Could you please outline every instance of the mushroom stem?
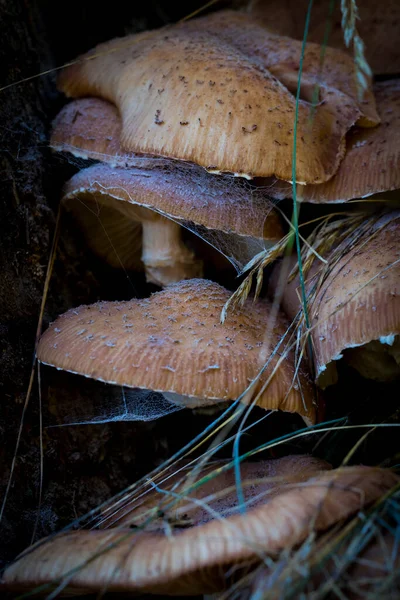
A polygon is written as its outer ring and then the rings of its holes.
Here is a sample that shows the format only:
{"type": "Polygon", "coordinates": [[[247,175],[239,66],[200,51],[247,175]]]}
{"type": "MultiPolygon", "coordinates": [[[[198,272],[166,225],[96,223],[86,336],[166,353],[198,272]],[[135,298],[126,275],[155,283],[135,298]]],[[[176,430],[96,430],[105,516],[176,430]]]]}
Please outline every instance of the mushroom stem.
{"type": "Polygon", "coordinates": [[[144,264],[147,281],[163,287],[182,280],[202,276],[202,262],[196,259],[193,252],[186,247],[181,236],[181,227],[170,219],[157,215],[156,219],[142,221],[142,235],[143,239],[142,254],[142,260],[144,264]]]}

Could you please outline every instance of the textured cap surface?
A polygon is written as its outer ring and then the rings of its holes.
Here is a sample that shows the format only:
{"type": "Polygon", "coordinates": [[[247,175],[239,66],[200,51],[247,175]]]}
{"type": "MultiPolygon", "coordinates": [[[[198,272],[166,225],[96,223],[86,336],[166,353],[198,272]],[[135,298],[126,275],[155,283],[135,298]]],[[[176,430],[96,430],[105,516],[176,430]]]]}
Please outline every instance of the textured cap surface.
{"type": "MultiPolygon", "coordinates": [[[[142,220],[149,211],[140,211],[140,207],[147,208],[178,221],[188,221],[206,228],[251,237],[277,241],[284,235],[278,215],[271,202],[266,195],[256,191],[244,182],[225,176],[211,176],[202,169],[193,165],[184,165],[174,166],[171,162],[167,169],[113,168],[103,164],[96,165],[80,171],[64,187],[64,201],[76,198],[75,206],[79,209],[81,194],[87,201],[91,195],[93,204],[99,201],[104,205],[123,211],[134,220],[142,220]]],[[[71,200],[68,205],[72,208],[71,200]]]]}
{"type": "MultiPolygon", "coordinates": [[[[400,189],[400,80],[392,80],[375,84],[374,89],[377,105],[382,122],[376,128],[368,129],[356,127],[347,135],[347,147],[346,154],[336,174],[333,178],[324,183],[316,185],[297,186],[297,200],[305,202],[322,203],[344,202],[356,198],[367,197],[377,193],[400,189]]],[[[293,196],[291,185],[277,180],[273,182],[263,182],[266,192],[275,198],[280,199],[293,196]]]]}
{"type": "Polygon", "coordinates": [[[266,246],[273,244],[283,236],[281,223],[272,203],[265,195],[250,188],[247,182],[226,176],[212,176],[200,167],[159,159],[166,163],[163,168],[149,168],[147,164],[140,168],[113,168],[105,164],[99,164],[79,172],[65,185],[63,203],[73,213],[81,228],[91,249],[114,267],[129,269],[144,269],[140,259],[140,252],[143,245],[146,277],[160,285],[201,275],[200,271],[183,244],[180,228],[175,223],[185,226],[229,256],[232,261],[244,265],[266,246]],[[169,265],[158,270],[158,278],[148,265],[150,251],[153,265],[163,257],[170,257],[169,265]]]}
{"type": "MultiPolygon", "coordinates": [[[[181,282],[153,295],[148,299],[123,302],[103,302],[70,310],[55,321],[43,335],[38,346],[38,359],[44,363],[110,383],[173,393],[194,398],[192,405],[214,404],[222,400],[235,400],[244,392],[268,359],[268,366],[257,383],[256,390],[260,389],[276,366],[284,348],[284,344],[272,355],[274,349],[287,329],[281,314],[275,324],[269,323],[270,306],[263,302],[254,303],[250,301],[230,315],[224,324],[220,324],[220,314],[231,293],[219,285],[205,280],[190,280],[181,282]]],[[[311,421],[315,420],[315,409],[312,399],[312,391],[306,375],[302,372],[296,378],[293,354],[289,353],[277,368],[270,383],[262,393],[257,404],[266,409],[277,409],[298,413],[311,421]]]]}
{"type": "MultiPolygon", "coordinates": [[[[126,150],[181,159],[197,163],[212,171],[225,171],[247,176],[274,176],[286,180],[292,180],[292,154],[295,99],[293,92],[296,88],[301,49],[300,42],[272,34],[244,14],[223,11],[202,18],[157,30],[110,41],[99,46],[76,64],[65,69],[59,79],[60,89],[70,96],[99,96],[116,104],[122,116],[122,145],[126,150]]],[[[358,102],[353,59],[335,49],[328,49],[321,81],[319,45],[310,44],[305,51],[301,102],[299,106],[297,164],[297,182],[314,183],[326,181],[335,173],[345,152],[345,134],[356,121],[363,126],[376,125],[379,121],[372,93],[369,89],[362,103],[358,102]],[[309,102],[318,81],[320,100],[314,111],[309,102]]]]}
{"type": "Polygon", "coordinates": [[[120,143],[122,124],[121,119],[117,108],[111,103],[99,98],[81,98],[65,105],[52,123],[52,130],[50,145],[54,150],[61,152],[68,152],[78,157],[86,159],[93,159],[105,162],[113,166],[127,167],[134,166],[145,168],[154,168],[164,161],[155,157],[147,157],[124,151],[120,143]]]}
{"type": "MultiPolygon", "coordinates": [[[[343,350],[360,346],[381,338],[391,344],[400,331],[400,213],[396,211],[381,218],[372,229],[369,238],[354,246],[336,262],[325,277],[323,269],[315,264],[312,272],[307,275],[307,290],[323,275],[323,280],[309,307],[311,319],[314,354],[317,378],[321,376],[330,362],[342,358],[343,350]]],[[[289,317],[293,318],[299,310],[299,302],[296,290],[299,285],[297,277],[285,289],[282,305],[289,317]]]]}
{"type": "Polygon", "coordinates": [[[140,533],[131,530],[77,531],[61,535],[41,544],[6,570],[2,580],[9,589],[29,588],[60,578],[75,569],[68,577],[68,586],[76,589],[118,591],[137,591],[170,594],[200,594],[223,590],[227,584],[229,571],[233,565],[237,568],[249,561],[260,561],[265,555],[274,556],[303,542],[311,531],[323,531],[372,503],[395,485],[399,478],[389,470],[366,467],[349,467],[338,470],[322,473],[298,487],[283,491],[267,503],[251,509],[245,513],[165,535],[140,533]]]}
{"type": "MultiPolygon", "coordinates": [[[[397,41],[399,32],[400,12],[400,3],[396,0],[389,0],[379,3],[374,0],[362,0],[356,4],[359,18],[356,22],[357,29],[365,45],[366,59],[375,74],[400,73],[400,49],[397,41]]],[[[303,39],[306,16],[309,3],[308,0],[251,0],[250,14],[259,22],[270,28],[277,33],[299,39],[303,39]]],[[[310,24],[307,41],[322,44],[328,24],[330,25],[328,45],[352,53],[352,45],[348,51],[344,42],[343,30],[341,26],[342,14],[339,2],[332,3],[328,0],[315,0],[312,7],[310,24]],[[333,11],[331,19],[328,18],[333,4],[333,11]]]]}
{"type": "MultiPolygon", "coordinates": [[[[141,526],[155,510],[160,517],[153,520],[145,529],[162,529],[166,521],[172,527],[192,526],[208,522],[217,516],[226,517],[239,511],[238,500],[235,477],[233,467],[223,471],[231,461],[220,460],[208,463],[197,470],[195,465],[178,464],[179,470],[175,467],[168,469],[156,483],[157,488],[152,487],[148,492],[116,509],[113,505],[110,511],[103,513],[101,528],[118,527],[141,526]],[[206,476],[214,475],[200,485],[189,487],[206,476]],[[169,508],[166,506],[181,495],[182,499],[169,508]]],[[[275,495],[281,492],[283,487],[306,480],[320,471],[332,469],[330,465],[324,461],[309,455],[294,455],[276,459],[253,462],[242,462],[240,466],[242,489],[247,508],[256,506],[269,500],[275,495]]]]}

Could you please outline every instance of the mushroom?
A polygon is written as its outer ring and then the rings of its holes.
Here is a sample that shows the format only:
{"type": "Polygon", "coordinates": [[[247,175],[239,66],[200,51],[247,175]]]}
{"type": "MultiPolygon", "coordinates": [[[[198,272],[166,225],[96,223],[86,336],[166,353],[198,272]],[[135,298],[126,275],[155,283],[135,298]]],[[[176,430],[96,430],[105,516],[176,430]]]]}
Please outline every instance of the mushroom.
{"type": "MultiPolygon", "coordinates": [[[[350,131],[347,137],[347,147],[346,154],[336,174],[327,182],[315,185],[297,186],[297,200],[301,202],[324,203],[339,203],[358,198],[363,198],[383,192],[400,189],[400,153],[399,148],[400,126],[400,83],[398,79],[375,83],[374,89],[377,105],[382,121],[376,128],[368,129],[356,127],[350,131]]],[[[292,188],[288,184],[278,180],[260,182],[270,196],[279,199],[287,198],[292,196],[292,188]]],[[[383,198],[388,198],[386,193],[383,198]]]]}
{"type": "MultiPolygon", "coordinates": [[[[385,381],[400,378],[400,368],[400,212],[396,210],[377,219],[366,235],[349,247],[346,239],[327,256],[328,262],[325,268],[316,263],[307,277],[308,307],[311,323],[314,361],[317,383],[322,389],[337,381],[336,361],[343,358],[359,371],[364,377],[385,381]]],[[[300,307],[298,291],[299,282],[297,276],[284,290],[282,306],[290,318],[294,318],[300,307]]]]}
{"type": "MultiPolygon", "coordinates": [[[[192,526],[208,522],[217,515],[224,518],[238,512],[236,484],[231,462],[227,460],[219,460],[206,463],[198,469],[188,461],[181,461],[177,468],[175,465],[162,472],[162,479],[153,482],[147,491],[133,500],[129,499],[117,507],[113,505],[103,511],[99,528],[120,527],[140,527],[146,523],[146,530],[160,529],[167,523],[172,527],[192,526]],[[201,485],[197,482],[206,479],[201,485]]],[[[305,481],[320,471],[332,469],[330,465],[323,460],[307,455],[294,455],[275,459],[252,462],[245,461],[240,465],[242,489],[247,508],[255,506],[281,492],[282,487],[305,481]]]]}
{"type": "Polygon", "coordinates": [[[228,177],[213,177],[200,168],[193,165],[176,166],[171,162],[162,169],[150,169],[145,158],[145,168],[113,168],[105,164],[99,164],[80,171],[68,182],[64,190],[63,202],[74,214],[86,235],[90,247],[115,267],[137,268],[139,263],[138,250],[142,247],[141,259],[144,265],[147,280],[161,286],[165,286],[180,280],[202,275],[202,264],[185,245],[182,239],[181,225],[185,225],[207,239],[217,238],[217,244],[232,255],[232,259],[246,262],[268,245],[272,245],[282,237],[283,233],[280,222],[271,202],[262,194],[254,191],[247,185],[228,177]]]}
{"type": "MultiPolygon", "coordinates": [[[[272,34],[246,15],[229,11],[221,11],[210,15],[150,32],[145,32],[113,40],[99,46],[63,71],[59,79],[59,88],[71,97],[97,96],[114,103],[122,115],[121,143],[125,150],[194,162],[214,173],[228,172],[245,177],[275,177],[292,181],[293,132],[296,102],[293,92],[296,88],[301,54],[301,42],[272,34]]],[[[334,176],[345,153],[345,135],[353,124],[368,128],[379,123],[372,91],[368,89],[361,103],[358,98],[353,59],[337,50],[327,49],[322,76],[320,69],[320,46],[311,43],[305,49],[302,91],[297,124],[297,183],[321,183],[334,176]],[[316,84],[319,90],[319,101],[316,106],[311,101],[316,84]]]]}
{"type": "Polygon", "coordinates": [[[59,583],[70,591],[117,591],[182,595],[193,595],[223,591],[235,577],[269,557],[273,559],[304,542],[311,532],[318,533],[327,530],[372,503],[398,483],[398,477],[389,470],[363,466],[343,468],[318,474],[305,482],[288,488],[283,487],[277,495],[243,513],[220,519],[216,518],[199,526],[150,533],[128,529],[116,529],[97,531],[84,530],[61,534],[41,542],[28,550],[7,568],[3,576],[3,588],[11,590],[31,589],[38,585],[59,583]]]}
{"type": "MultiPolygon", "coordinates": [[[[400,5],[398,0],[387,0],[379,4],[374,0],[363,0],[357,3],[356,21],[355,25],[361,38],[365,44],[365,54],[368,63],[375,74],[398,74],[400,70],[400,50],[397,42],[400,17],[400,5]]],[[[251,0],[248,10],[250,15],[258,22],[269,28],[275,33],[302,40],[308,7],[310,0],[251,0]]],[[[331,3],[326,0],[316,0],[312,7],[307,38],[307,43],[312,42],[322,44],[329,28],[328,46],[348,51],[344,41],[344,32],[342,26],[342,14],[340,2],[331,3]]],[[[349,50],[353,52],[353,43],[349,50]]]]}
{"type": "Polygon", "coordinates": [[[316,415],[312,389],[305,372],[296,370],[294,356],[290,350],[285,353],[284,335],[287,329],[284,319],[279,313],[275,323],[271,323],[271,307],[267,302],[248,303],[229,316],[224,324],[220,324],[220,314],[231,293],[218,284],[204,280],[188,280],[174,284],[144,300],[135,299],[123,302],[104,302],[76,308],[58,317],[41,338],[37,351],[38,359],[43,363],[68,371],[118,385],[148,389],[164,393],[169,400],[190,408],[218,404],[222,401],[235,400],[243,394],[242,402],[247,403],[257,396],[257,405],[267,410],[280,410],[299,413],[307,423],[315,423],[316,415]],[[265,370],[259,373],[268,360],[265,370]]]}
{"type": "Polygon", "coordinates": [[[149,157],[148,161],[144,155],[139,156],[131,152],[124,151],[120,143],[122,124],[117,108],[111,103],[99,98],[82,98],[65,105],[52,123],[52,132],[50,140],[50,145],[53,150],[60,152],[68,152],[79,158],[96,160],[108,163],[110,166],[151,168],[162,167],[166,162],[163,158],[149,157]]]}

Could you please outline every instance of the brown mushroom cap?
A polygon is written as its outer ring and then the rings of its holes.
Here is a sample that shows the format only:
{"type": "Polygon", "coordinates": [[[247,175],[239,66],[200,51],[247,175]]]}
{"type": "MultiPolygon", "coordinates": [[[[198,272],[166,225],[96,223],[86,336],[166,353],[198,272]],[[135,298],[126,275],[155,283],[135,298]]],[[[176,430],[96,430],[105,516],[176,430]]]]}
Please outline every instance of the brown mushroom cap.
{"type": "Polygon", "coordinates": [[[250,509],[244,514],[237,514],[225,519],[217,519],[196,527],[170,532],[168,536],[161,533],[150,534],[123,529],[104,531],[77,531],[57,536],[38,545],[19,559],[4,572],[3,585],[9,589],[31,589],[35,586],[61,579],[69,573],[66,583],[70,589],[144,592],[170,594],[198,594],[219,591],[226,587],[229,571],[234,565],[236,569],[245,564],[260,562],[265,555],[275,557],[282,551],[295,547],[305,540],[310,533],[323,531],[367,506],[398,483],[398,477],[389,470],[367,467],[350,467],[323,473],[292,489],[286,489],[266,503],[250,509]]]}
{"type": "MultiPolygon", "coordinates": [[[[115,267],[123,264],[125,268],[137,268],[139,251],[142,242],[137,225],[156,221],[176,233],[177,259],[186,254],[177,223],[185,225],[209,239],[218,236],[217,241],[225,251],[232,253],[232,258],[245,263],[267,245],[278,241],[283,235],[281,223],[272,203],[266,196],[251,189],[246,183],[224,176],[216,177],[193,165],[176,166],[170,163],[169,168],[159,169],[142,168],[114,169],[103,163],[80,171],[65,185],[63,203],[73,212],[85,233],[89,244],[95,252],[103,257],[115,267]]],[[[164,252],[158,229],[152,243],[157,244],[160,255],[164,252]]],[[[185,278],[179,270],[178,276],[174,281],[185,278]]]]}
{"type": "MultiPolygon", "coordinates": [[[[398,348],[400,328],[400,211],[395,211],[384,216],[378,220],[371,230],[369,238],[355,245],[332,265],[328,262],[329,272],[325,276],[323,268],[315,263],[311,272],[307,276],[307,289],[317,282],[320,276],[324,278],[309,306],[311,321],[314,359],[318,385],[325,387],[336,380],[335,364],[331,362],[342,358],[344,350],[353,353],[356,348],[364,353],[369,350],[373,352],[369,344],[375,340],[380,340],[381,350],[387,354],[387,358],[393,365],[397,377],[400,373],[400,353],[398,348]]],[[[299,282],[297,276],[285,289],[282,302],[283,308],[291,319],[296,315],[300,307],[297,292],[299,282]]],[[[379,378],[379,363],[373,371],[373,364],[368,362],[363,374],[368,377],[379,378]]],[[[379,356],[375,353],[373,361],[377,363],[379,356]]],[[[356,368],[360,363],[350,358],[356,368]]]]}
{"type": "MultiPolygon", "coordinates": [[[[121,527],[139,527],[149,520],[149,516],[157,514],[159,518],[154,518],[146,526],[146,530],[162,529],[166,521],[172,527],[200,525],[213,519],[217,513],[221,517],[230,516],[239,510],[235,478],[233,469],[224,470],[231,462],[227,460],[219,460],[208,463],[197,470],[194,476],[194,464],[179,463],[179,471],[175,466],[163,472],[161,479],[156,482],[157,488],[152,487],[138,498],[122,503],[119,507],[111,506],[109,510],[103,512],[100,528],[121,527]],[[197,487],[190,487],[204,477],[214,475],[197,487]],[[181,494],[183,499],[168,507],[181,494]]],[[[307,455],[293,455],[280,458],[255,462],[244,462],[240,464],[242,490],[247,509],[253,507],[270,499],[281,491],[283,486],[291,485],[308,479],[319,471],[330,470],[331,466],[323,460],[307,455]]]]}
{"type": "Polygon", "coordinates": [[[127,152],[123,150],[120,143],[122,124],[118,109],[111,103],[99,98],[80,98],[64,106],[53,122],[50,144],[54,151],[67,152],[84,159],[93,159],[108,163],[112,166],[128,167],[133,166],[144,168],[154,168],[164,161],[155,157],[139,156],[131,152],[127,152]]]}
{"type": "MultiPolygon", "coordinates": [[[[275,325],[269,322],[270,307],[266,302],[248,303],[230,316],[224,324],[220,324],[220,314],[231,293],[217,284],[204,280],[191,280],[179,282],[145,300],[134,299],[126,302],[103,302],[70,310],[55,321],[43,335],[38,346],[38,357],[41,362],[106,382],[174,394],[174,400],[192,406],[217,404],[222,400],[236,400],[248,387],[269,358],[270,363],[257,382],[254,392],[258,391],[274,371],[271,381],[256,403],[265,409],[296,412],[312,423],[316,417],[311,388],[305,373],[301,372],[296,376],[293,355],[289,353],[278,367],[278,360],[284,349],[283,344],[278,352],[270,356],[286,330],[286,324],[280,314],[275,325]],[[266,340],[268,326],[271,332],[266,340]]],[[[247,394],[242,402],[250,401],[247,394]]]]}
{"type": "MultiPolygon", "coordinates": [[[[244,14],[222,11],[202,18],[104,43],[62,72],[59,81],[60,89],[70,96],[99,96],[116,104],[122,116],[122,146],[128,151],[165,156],[194,162],[214,172],[226,171],[244,176],[273,176],[290,181],[292,177],[292,156],[295,98],[291,90],[296,88],[301,50],[300,42],[272,34],[244,14]]],[[[328,49],[321,82],[319,45],[310,44],[305,51],[303,78],[303,99],[299,105],[297,161],[297,182],[302,183],[316,183],[328,180],[336,171],[345,151],[345,134],[354,123],[364,126],[373,126],[379,122],[372,93],[369,89],[362,103],[358,102],[353,59],[335,49],[328,49]],[[320,102],[314,110],[309,101],[318,82],[320,91],[320,102]]]]}
{"type": "MultiPolygon", "coordinates": [[[[368,129],[356,127],[347,135],[347,147],[346,154],[336,174],[327,182],[316,185],[297,186],[297,201],[320,203],[340,203],[356,198],[364,198],[379,193],[400,189],[400,80],[392,80],[375,84],[374,89],[377,105],[382,121],[376,128],[368,129]]],[[[284,182],[275,180],[262,182],[267,193],[278,199],[292,197],[292,189],[290,185],[284,182]]]]}
{"type": "MultiPolygon", "coordinates": [[[[400,11],[400,3],[396,0],[387,0],[379,4],[374,0],[362,0],[356,4],[359,17],[356,22],[356,26],[361,37],[365,44],[365,52],[367,61],[375,74],[394,73],[400,73],[400,50],[397,40],[399,31],[400,11]]],[[[251,0],[249,12],[256,20],[277,33],[299,39],[303,39],[306,16],[309,4],[308,0],[251,0]]],[[[328,41],[329,46],[348,51],[345,45],[343,31],[341,25],[342,15],[339,1],[334,3],[331,22],[328,18],[332,5],[328,0],[315,0],[313,3],[307,41],[323,44],[326,28],[330,23],[330,29],[328,41]]],[[[352,45],[349,50],[352,54],[352,45]]]]}

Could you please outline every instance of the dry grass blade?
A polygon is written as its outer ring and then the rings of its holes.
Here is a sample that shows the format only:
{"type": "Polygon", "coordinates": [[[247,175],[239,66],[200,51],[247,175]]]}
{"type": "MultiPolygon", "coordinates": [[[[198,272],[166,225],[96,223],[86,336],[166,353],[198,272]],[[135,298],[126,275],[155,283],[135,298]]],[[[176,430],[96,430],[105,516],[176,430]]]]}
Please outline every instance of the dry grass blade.
{"type": "Polygon", "coordinates": [[[253,282],[254,275],[256,278],[256,290],[254,300],[256,300],[260,292],[263,281],[263,270],[275,260],[284,253],[288,243],[293,234],[288,234],[269,249],[258,254],[247,264],[243,270],[244,272],[249,271],[247,276],[225,304],[221,314],[221,322],[224,323],[229,309],[234,309],[238,306],[243,306],[249,296],[253,282]]]}
{"type": "Polygon", "coordinates": [[[346,46],[350,47],[351,43],[353,44],[354,54],[354,61],[357,69],[356,73],[359,92],[359,97],[361,100],[368,87],[369,80],[372,76],[372,72],[365,57],[365,48],[364,43],[357,30],[356,23],[358,16],[358,10],[356,0],[341,0],[342,22],[342,27],[346,46]]]}
{"type": "MultiPolygon", "coordinates": [[[[328,258],[326,264],[315,272],[309,282],[307,300],[311,308],[325,281],[340,260],[352,249],[356,246],[359,248],[378,234],[387,225],[387,221],[378,227],[376,226],[383,213],[376,213],[369,215],[361,212],[354,215],[350,214],[331,222],[332,215],[328,215],[321,224],[316,228],[307,241],[317,252],[328,258]]],[[[314,253],[310,252],[308,247],[303,247],[303,269],[306,276],[313,267],[315,259],[314,253]]],[[[295,264],[287,280],[292,282],[298,273],[298,265],[295,264]]],[[[302,313],[298,314],[298,324],[303,323],[302,313]]]]}

